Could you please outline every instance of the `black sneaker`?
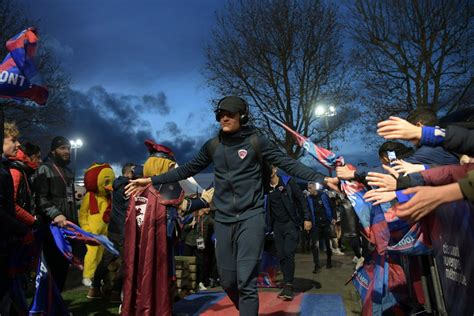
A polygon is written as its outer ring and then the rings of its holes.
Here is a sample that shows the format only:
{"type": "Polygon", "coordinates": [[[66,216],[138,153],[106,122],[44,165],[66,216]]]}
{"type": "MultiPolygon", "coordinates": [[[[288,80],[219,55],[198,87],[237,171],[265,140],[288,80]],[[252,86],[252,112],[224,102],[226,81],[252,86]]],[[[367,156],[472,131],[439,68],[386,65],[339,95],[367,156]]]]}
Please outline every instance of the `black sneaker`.
{"type": "Polygon", "coordinates": [[[320,267],[315,266],[312,272],[314,274],[315,274],[319,273],[320,269],[320,267]]]}
{"type": "Polygon", "coordinates": [[[207,285],[208,288],[212,288],[216,287],[216,282],[213,278],[209,278],[209,281],[207,285]]]}
{"type": "Polygon", "coordinates": [[[332,265],[329,261],[326,265],[327,270],[328,269],[331,269],[332,267],[332,265]]]}
{"type": "Polygon", "coordinates": [[[278,297],[281,298],[286,301],[291,301],[293,298],[293,286],[290,284],[286,284],[283,289],[279,294],[278,297]]]}
{"type": "Polygon", "coordinates": [[[281,291],[279,293],[277,297],[280,298],[284,298],[286,288],[285,290],[285,287],[283,287],[281,291]]]}

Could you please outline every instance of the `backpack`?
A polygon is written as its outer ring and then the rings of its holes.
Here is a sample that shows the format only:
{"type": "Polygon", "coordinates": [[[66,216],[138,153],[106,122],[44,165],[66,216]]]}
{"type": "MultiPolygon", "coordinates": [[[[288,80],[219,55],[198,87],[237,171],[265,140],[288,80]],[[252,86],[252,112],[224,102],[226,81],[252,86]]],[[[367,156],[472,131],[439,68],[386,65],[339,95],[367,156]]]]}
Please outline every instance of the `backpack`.
{"type": "MultiPolygon", "coordinates": [[[[262,174],[262,183],[264,190],[265,195],[270,191],[270,182],[272,169],[271,168],[271,164],[263,160],[262,154],[257,134],[252,134],[250,137],[250,142],[253,149],[256,152],[257,158],[261,166],[262,174]]],[[[220,141],[218,136],[211,140],[208,144],[206,149],[208,154],[212,157],[220,141]]]]}

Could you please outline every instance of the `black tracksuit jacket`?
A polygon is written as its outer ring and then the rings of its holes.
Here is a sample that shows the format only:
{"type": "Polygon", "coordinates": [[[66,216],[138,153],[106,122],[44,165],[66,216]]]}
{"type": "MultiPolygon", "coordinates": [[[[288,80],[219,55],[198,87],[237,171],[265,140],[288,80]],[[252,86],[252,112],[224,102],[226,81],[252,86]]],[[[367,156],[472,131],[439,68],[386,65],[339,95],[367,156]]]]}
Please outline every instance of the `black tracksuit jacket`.
{"type": "MultiPolygon", "coordinates": [[[[212,163],[214,164],[214,177],[215,189],[213,202],[217,210],[215,220],[222,223],[231,223],[249,218],[264,211],[264,193],[262,183],[262,167],[250,141],[250,136],[258,131],[251,127],[244,126],[237,132],[233,134],[226,134],[221,131],[219,135],[219,142],[213,154],[209,150],[211,139],[206,142],[195,158],[183,165],[164,174],[152,177],[152,182],[155,184],[175,182],[195,175],[212,163]]],[[[262,135],[257,134],[261,152],[262,160],[277,166],[287,173],[309,181],[322,181],[324,176],[288,156],[262,135]]]]}

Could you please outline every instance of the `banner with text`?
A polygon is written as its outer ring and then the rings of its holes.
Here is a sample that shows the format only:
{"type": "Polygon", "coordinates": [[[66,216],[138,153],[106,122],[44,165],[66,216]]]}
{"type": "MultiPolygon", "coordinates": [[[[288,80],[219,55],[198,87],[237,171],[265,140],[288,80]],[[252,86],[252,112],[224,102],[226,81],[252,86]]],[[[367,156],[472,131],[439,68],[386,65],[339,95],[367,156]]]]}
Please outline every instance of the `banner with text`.
{"type": "Polygon", "coordinates": [[[430,233],[433,244],[433,249],[441,282],[447,310],[449,315],[474,315],[474,304],[472,300],[474,295],[474,205],[466,201],[460,201],[458,202],[446,204],[436,209],[436,215],[430,233]]]}

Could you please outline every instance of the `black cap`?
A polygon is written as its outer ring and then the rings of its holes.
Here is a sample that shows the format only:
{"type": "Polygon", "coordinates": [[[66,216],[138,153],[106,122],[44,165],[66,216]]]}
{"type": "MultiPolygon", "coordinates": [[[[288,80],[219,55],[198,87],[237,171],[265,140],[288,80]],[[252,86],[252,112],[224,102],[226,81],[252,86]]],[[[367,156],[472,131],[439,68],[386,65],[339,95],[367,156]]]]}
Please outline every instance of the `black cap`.
{"type": "Polygon", "coordinates": [[[69,145],[70,147],[70,141],[66,138],[62,136],[56,136],[52,141],[51,145],[51,149],[49,150],[53,151],[58,148],[64,145],[69,145]]]}
{"type": "Polygon", "coordinates": [[[236,96],[227,96],[220,100],[215,111],[216,113],[220,111],[227,111],[231,113],[247,113],[247,105],[245,101],[241,98],[236,96]]]}

